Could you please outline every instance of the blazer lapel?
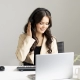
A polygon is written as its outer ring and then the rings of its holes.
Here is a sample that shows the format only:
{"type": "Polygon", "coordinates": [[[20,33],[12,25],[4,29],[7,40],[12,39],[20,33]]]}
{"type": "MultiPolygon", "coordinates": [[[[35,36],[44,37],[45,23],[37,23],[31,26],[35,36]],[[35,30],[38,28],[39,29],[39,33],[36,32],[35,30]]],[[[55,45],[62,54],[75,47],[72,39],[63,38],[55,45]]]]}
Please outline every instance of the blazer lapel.
{"type": "Polygon", "coordinates": [[[48,49],[47,50],[46,44],[45,44],[47,39],[46,38],[45,36],[44,36],[41,49],[40,54],[46,54],[48,49]]]}
{"type": "MultiPolygon", "coordinates": [[[[45,43],[47,39],[46,38],[45,36],[44,36],[41,49],[40,54],[41,55],[49,53],[46,51],[48,50],[45,43]]],[[[32,51],[32,55],[31,53],[30,58],[33,64],[34,64],[34,51],[32,51]]]]}

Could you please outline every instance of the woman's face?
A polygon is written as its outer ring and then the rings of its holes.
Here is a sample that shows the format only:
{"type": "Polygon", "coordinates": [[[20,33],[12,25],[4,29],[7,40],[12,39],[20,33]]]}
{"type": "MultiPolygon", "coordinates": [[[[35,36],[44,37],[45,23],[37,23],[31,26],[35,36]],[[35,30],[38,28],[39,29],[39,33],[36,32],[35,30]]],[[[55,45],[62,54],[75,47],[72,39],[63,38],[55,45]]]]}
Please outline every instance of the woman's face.
{"type": "Polygon", "coordinates": [[[49,26],[49,18],[46,16],[44,16],[41,21],[42,22],[37,23],[36,25],[36,29],[37,31],[36,32],[40,34],[43,34],[49,26]]]}

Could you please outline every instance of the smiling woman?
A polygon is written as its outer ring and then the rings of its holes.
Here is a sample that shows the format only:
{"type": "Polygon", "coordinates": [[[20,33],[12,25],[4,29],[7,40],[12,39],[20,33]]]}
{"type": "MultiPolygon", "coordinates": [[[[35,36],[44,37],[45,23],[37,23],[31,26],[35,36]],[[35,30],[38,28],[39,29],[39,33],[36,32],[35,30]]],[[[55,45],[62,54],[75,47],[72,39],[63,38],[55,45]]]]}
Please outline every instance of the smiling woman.
{"type": "Polygon", "coordinates": [[[35,33],[40,34],[44,33],[49,26],[49,18],[46,16],[44,16],[41,21],[42,22],[37,23],[36,26],[36,30],[37,32],[35,33]]]}
{"type": "Polygon", "coordinates": [[[27,23],[24,28],[24,33],[20,35],[18,44],[17,48],[16,53],[17,58],[25,65],[33,65],[37,64],[35,63],[36,59],[35,61],[36,57],[35,59],[36,54],[51,54],[58,53],[57,44],[56,38],[53,36],[52,36],[50,28],[52,27],[51,13],[49,12],[50,11],[44,8],[38,8],[34,10],[30,16],[27,23]]]}

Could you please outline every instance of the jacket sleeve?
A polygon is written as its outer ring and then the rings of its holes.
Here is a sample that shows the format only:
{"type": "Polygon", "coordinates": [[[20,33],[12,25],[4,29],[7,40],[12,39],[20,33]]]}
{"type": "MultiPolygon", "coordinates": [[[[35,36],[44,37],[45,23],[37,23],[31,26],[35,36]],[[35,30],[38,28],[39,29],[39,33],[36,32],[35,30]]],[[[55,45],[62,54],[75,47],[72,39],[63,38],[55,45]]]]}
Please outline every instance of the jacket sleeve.
{"type": "Polygon", "coordinates": [[[18,46],[17,45],[16,55],[18,59],[18,60],[23,61],[25,60],[29,52],[31,47],[33,44],[35,40],[31,37],[26,35],[25,37],[22,33],[19,37],[18,46]]]}
{"type": "Polygon", "coordinates": [[[53,37],[52,48],[52,53],[58,53],[57,41],[55,37],[53,37]]]}

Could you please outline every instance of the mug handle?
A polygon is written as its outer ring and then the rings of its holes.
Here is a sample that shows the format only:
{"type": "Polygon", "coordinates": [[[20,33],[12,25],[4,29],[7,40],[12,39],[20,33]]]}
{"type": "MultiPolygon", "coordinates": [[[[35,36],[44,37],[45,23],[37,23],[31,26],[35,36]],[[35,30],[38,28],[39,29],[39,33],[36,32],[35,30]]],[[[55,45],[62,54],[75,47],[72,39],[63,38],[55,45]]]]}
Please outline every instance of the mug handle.
{"type": "Polygon", "coordinates": [[[76,71],[79,69],[77,68],[76,67],[75,71],[76,76],[78,73],[76,73],[76,71]]]}

